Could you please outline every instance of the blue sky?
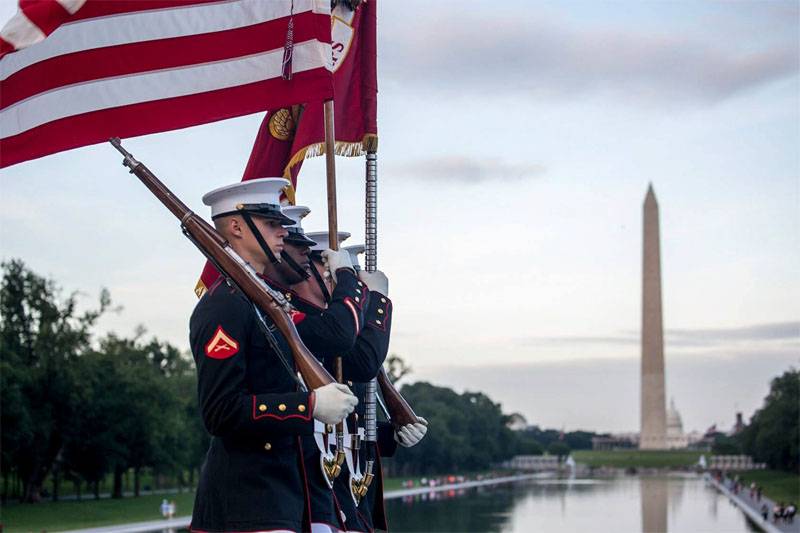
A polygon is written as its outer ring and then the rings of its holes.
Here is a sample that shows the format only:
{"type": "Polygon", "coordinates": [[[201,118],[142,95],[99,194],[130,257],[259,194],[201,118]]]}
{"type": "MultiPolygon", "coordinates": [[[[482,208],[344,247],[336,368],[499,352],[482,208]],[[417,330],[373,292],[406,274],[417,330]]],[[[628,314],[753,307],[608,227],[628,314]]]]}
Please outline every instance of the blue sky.
{"type": "MultiPolygon", "coordinates": [[[[766,394],[769,378],[800,362],[800,83],[798,77],[798,4],[794,2],[621,2],[383,3],[379,13],[380,265],[388,274],[395,311],[392,348],[415,368],[413,378],[484,391],[534,422],[557,427],[638,430],[638,331],[640,316],[641,212],[646,187],[652,182],[660,204],[668,395],[674,396],[688,429],[732,424],[736,408],[750,415],[766,394]],[[573,407],[556,410],[553,398],[573,407]]],[[[105,286],[124,311],[103,319],[101,328],[129,335],[141,323],[153,334],[187,349],[187,319],[195,300],[192,290],[203,261],[179,232],[177,223],[124,168],[112,147],[99,144],[0,170],[4,210],[0,215],[1,258],[21,257],[36,271],[54,277],[65,289],[85,292],[87,304],[105,286]]],[[[239,179],[262,116],[256,115],[179,131],[126,140],[125,145],[201,214],[203,192],[239,179]]],[[[363,161],[338,159],[340,227],[363,239],[363,161]]],[[[325,227],[324,163],[320,157],[304,164],[297,199],[313,209],[304,226],[311,231],[325,227]]],[[[0,2],[0,20],[13,15],[14,2],[0,2]]]]}

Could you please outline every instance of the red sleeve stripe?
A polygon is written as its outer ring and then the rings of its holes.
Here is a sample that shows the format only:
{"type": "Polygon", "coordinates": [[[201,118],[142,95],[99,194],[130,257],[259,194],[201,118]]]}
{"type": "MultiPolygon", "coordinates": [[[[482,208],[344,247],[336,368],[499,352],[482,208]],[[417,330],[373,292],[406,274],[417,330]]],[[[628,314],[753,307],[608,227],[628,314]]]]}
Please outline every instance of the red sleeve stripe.
{"type": "Polygon", "coordinates": [[[355,330],[357,336],[360,331],[361,326],[358,315],[355,305],[349,297],[344,299],[344,302],[348,307],[352,313],[355,325],[355,330]]]}

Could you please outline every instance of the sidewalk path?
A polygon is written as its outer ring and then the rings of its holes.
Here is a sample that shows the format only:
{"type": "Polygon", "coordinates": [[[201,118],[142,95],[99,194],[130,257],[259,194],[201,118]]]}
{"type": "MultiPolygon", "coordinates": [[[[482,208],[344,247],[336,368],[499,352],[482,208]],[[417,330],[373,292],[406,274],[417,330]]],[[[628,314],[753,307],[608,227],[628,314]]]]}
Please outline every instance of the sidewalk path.
{"type": "Polygon", "coordinates": [[[725,495],[746,514],[751,518],[751,520],[768,533],[800,533],[800,521],[796,517],[792,524],[788,524],[781,520],[775,523],[772,518],[772,510],[775,505],[774,501],[763,496],[760,501],[750,497],[749,491],[749,487],[744,487],[736,494],[729,488],[732,484],[732,480],[726,478],[721,482],[717,481],[714,477],[707,473],[704,477],[708,483],[712,485],[725,495]],[[769,517],[767,521],[764,520],[760,512],[761,506],[766,503],[769,509],[769,517]]]}

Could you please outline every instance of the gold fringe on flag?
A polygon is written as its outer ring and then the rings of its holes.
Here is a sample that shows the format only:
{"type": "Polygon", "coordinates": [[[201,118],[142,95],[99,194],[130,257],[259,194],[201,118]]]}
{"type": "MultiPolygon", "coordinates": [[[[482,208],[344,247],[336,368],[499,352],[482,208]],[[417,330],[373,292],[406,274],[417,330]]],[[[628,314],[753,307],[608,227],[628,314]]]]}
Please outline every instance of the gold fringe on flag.
{"type": "Polygon", "coordinates": [[[362,148],[364,152],[377,152],[378,146],[378,138],[377,134],[365,134],[362,140],[362,148]]]}
{"type": "MultiPolygon", "coordinates": [[[[365,134],[361,142],[352,142],[336,141],[335,146],[335,155],[346,157],[354,157],[363,155],[367,152],[377,151],[378,141],[378,136],[375,134],[365,134]]],[[[285,167],[283,174],[284,178],[291,179],[291,169],[296,165],[305,159],[325,155],[325,147],[324,143],[315,143],[302,148],[295,153],[285,167]]],[[[285,191],[287,198],[293,206],[295,193],[294,189],[290,187],[285,191]]]]}

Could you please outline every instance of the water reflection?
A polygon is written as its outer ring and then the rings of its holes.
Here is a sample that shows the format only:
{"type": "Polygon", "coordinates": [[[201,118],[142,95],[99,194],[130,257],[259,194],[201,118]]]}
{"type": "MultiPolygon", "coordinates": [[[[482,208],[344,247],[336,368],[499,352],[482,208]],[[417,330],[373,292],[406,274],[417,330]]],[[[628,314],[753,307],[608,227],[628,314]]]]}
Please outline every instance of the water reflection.
{"type": "Polygon", "coordinates": [[[713,489],[706,486],[699,476],[629,476],[610,479],[554,479],[529,481],[490,487],[437,493],[386,501],[391,531],[495,531],[499,532],[558,531],[573,531],[583,533],[590,531],[652,532],[721,531],[743,532],[756,531],[743,514],[713,489]]]}
{"type": "MultiPolygon", "coordinates": [[[[640,482],[642,525],[642,531],[646,533],[657,533],[667,531],[667,526],[668,484],[659,478],[647,477],[641,477],[640,482]]],[[[680,489],[679,493],[682,493],[682,485],[678,485],[680,489]]],[[[676,508],[680,508],[679,504],[676,508]]]]}

